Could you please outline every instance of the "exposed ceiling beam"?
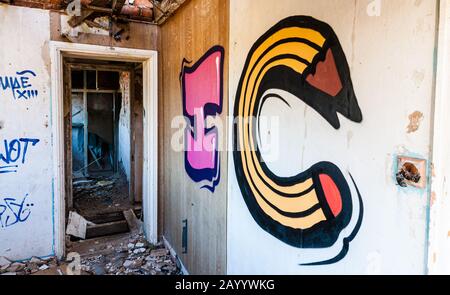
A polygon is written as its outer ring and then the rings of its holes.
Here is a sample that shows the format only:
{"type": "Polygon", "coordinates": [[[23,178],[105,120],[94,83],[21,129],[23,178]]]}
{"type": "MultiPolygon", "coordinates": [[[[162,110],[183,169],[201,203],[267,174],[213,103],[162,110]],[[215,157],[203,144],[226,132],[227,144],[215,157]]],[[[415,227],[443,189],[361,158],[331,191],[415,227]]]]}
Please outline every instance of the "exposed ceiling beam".
{"type": "Polygon", "coordinates": [[[68,22],[68,24],[72,27],[76,27],[80,25],[86,19],[93,14],[96,10],[96,8],[104,8],[109,2],[109,0],[94,0],[87,6],[91,6],[91,9],[82,7],[80,16],[73,16],[68,22]]]}
{"type": "Polygon", "coordinates": [[[112,4],[113,13],[116,15],[120,14],[121,11],[126,1],[127,0],[113,0],[113,6],[112,4]]]}
{"type": "Polygon", "coordinates": [[[159,25],[161,25],[180,8],[184,3],[188,1],[189,0],[166,0],[158,1],[152,0],[152,4],[154,5],[155,22],[159,25]]]}

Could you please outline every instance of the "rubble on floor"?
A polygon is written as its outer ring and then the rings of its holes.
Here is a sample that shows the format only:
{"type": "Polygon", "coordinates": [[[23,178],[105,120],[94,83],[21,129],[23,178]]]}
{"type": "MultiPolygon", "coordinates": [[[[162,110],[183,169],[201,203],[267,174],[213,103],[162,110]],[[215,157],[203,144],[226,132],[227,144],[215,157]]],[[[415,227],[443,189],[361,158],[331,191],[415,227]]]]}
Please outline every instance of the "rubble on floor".
{"type": "MultiPolygon", "coordinates": [[[[80,250],[79,256],[80,266],[74,268],[74,262],[77,259],[67,259],[71,261],[60,261],[55,258],[41,259],[35,257],[28,261],[22,262],[13,262],[4,257],[0,257],[0,275],[63,275],[72,274],[74,269],[78,269],[80,275],[181,275],[180,270],[175,261],[163,244],[153,245],[149,244],[144,238],[142,234],[129,234],[115,237],[110,237],[77,242],[70,251],[80,250]]],[[[72,253],[69,257],[75,257],[72,253]]]]}
{"type": "Polygon", "coordinates": [[[155,246],[148,243],[141,234],[133,234],[128,240],[124,239],[114,247],[111,243],[106,247],[111,249],[110,254],[104,255],[94,255],[81,259],[82,263],[82,270],[89,273],[100,275],[104,274],[117,275],[175,275],[180,274],[180,271],[168,250],[161,244],[155,246]]]}
{"type": "Polygon", "coordinates": [[[4,257],[0,257],[0,275],[29,275],[33,274],[50,269],[56,269],[60,264],[56,257],[52,257],[44,259],[34,257],[27,261],[21,262],[13,262],[4,257]]]}
{"type": "Polygon", "coordinates": [[[129,185],[126,176],[123,171],[122,171],[110,176],[87,177],[81,178],[77,178],[73,180],[73,194],[74,208],[81,216],[89,216],[99,212],[125,211],[132,207],[130,202],[129,193],[129,185]]]}

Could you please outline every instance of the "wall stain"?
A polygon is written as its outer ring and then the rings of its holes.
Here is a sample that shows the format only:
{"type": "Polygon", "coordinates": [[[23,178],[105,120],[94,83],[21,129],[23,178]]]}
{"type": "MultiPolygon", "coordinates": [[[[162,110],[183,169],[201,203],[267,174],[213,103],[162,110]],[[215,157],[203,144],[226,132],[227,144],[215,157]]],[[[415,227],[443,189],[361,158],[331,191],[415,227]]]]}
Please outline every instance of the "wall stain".
{"type": "Polygon", "coordinates": [[[437,198],[436,194],[437,193],[433,192],[431,194],[430,206],[433,207],[436,202],[437,198]]]}
{"type": "Polygon", "coordinates": [[[409,115],[409,120],[410,122],[407,128],[407,133],[413,133],[419,130],[421,121],[422,121],[424,117],[423,113],[419,112],[420,111],[415,111],[415,112],[409,115]]]}
{"type": "Polygon", "coordinates": [[[425,72],[422,70],[415,70],[412,76],[412,78],[417,88],[421,88],[420,87],[425,78],[425,72]]]}
{"type": "Polygon", "coordinates": [[[49,43],[47,40],[41,48],[41,56],[44,62],[45,68],[49,76],[51,75],[51,65],[49,47],[49,43]]]}
{"type": "Polygon", "coordinates": [[[350,148],[350,144],[352,139],[354,135],[352,131],[348,131],[347,136],[347,148],[350,148]]]}

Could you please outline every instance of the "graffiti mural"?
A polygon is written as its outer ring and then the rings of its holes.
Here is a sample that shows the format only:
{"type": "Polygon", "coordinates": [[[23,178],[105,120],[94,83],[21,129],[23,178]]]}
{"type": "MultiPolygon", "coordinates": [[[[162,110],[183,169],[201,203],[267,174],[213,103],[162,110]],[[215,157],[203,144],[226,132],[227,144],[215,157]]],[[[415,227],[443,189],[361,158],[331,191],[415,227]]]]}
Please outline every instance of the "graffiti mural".
{"type": "Polygon", "coordinates": [[[0,92],[10,92],[10,93],[14,99],[25,99],[25,100],[34,98],[38,96],[39,92],[33,86],[30,79],[37,76],[33,71],[29,70],[25,70],[20,72],[16,72],[16,76],[0,76],[0,92]]]}
{"type": "Polygon", "coordinates": [[[305,16],[295,16],[282,20],[256,41],[249,53],[239,83],[235,101],[234,114],[234,161],[238,182],[244,199],[251,214],[260,227],[278,239],[294,247],[308,249],[319,249],[332,247],[337,242],[342,231],[347,228],[352,218],[356,217],[357,222],[350,234],[342,241],[343,247],[337,256],[325,261],[315,262],[307,265],[318,265],[335,263],[345,257],[348,251],[350,241],[355,237],[361,225],[363,213],[363,205],[361,197],[351,174],[348,182],[340,169],[331,162],[319,162],[307,170],[292,177],[280,177],[270,170],[262,158],[257,136],[258,132],[257,123],[262,107],[269,96],[274,97],[287,103],[281,96],[270,90],[282,90],[290,93],[320,114],[335,129],[341,128],[337,112],[350,120],[358,123],[362,121],[362,114],[355,95],[346,58],[336,35],[330,26],[313,18],[305,16]],[[352,210],[356,201],[357,215],[352,210]],[[351,184],[356,195],[352,199],[351,184]]]}
{"type": "Polygon", "coordinates": [[[191,67],[186,66],[187,61],[183,61],[182,71],[180,76],[183,102],[183,114],[188,120],[188,125],[185,131],[185,168],[187,173],[194,182],[201,183],[206,183],[202,187],[213,192],[220,181],[220,162],[218,148],[218,129],[214,126],[210,127],[205,125],[208,116],[216,116],[222,113],[223,103],[223,74],[224,52],[223,47],[215,46],[208,51],[202,58],[191,67]]]}
{"type": "Polygon", "coordinates": [[[3,149],[0,145],[0,174],[15,173],[18,171],[19,165],[22,165],[26,163],[28,150],[30,146],[33,147],[37,145],[40,140],[31,138],[18,138],[9,141],[5,139],[3,142],[3,149]]]}
{"type": "Polygon", "coordinates": [[[23,198],[19,198],[7,197],[0,200],[0,228],[7,228],[19,223],[22,223],[28,220],[31,214],[31,208],[35,205],[27,200],[28,194],[23,198]]]}

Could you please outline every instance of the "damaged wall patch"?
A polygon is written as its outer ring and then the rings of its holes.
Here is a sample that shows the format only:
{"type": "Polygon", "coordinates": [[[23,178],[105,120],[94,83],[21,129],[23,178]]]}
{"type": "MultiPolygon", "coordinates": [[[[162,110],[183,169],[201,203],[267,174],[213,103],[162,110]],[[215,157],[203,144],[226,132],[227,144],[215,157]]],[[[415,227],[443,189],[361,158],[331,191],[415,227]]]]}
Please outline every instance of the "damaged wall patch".
{"type": "Polygon", "coordinates": [[[416,111],[409,115],[409,120],[410,122],[407,128],[407,133],[413,133],[419,130],[420,126],[421,123],[424,117],[423,113],[418,111],[416,111]]]}

